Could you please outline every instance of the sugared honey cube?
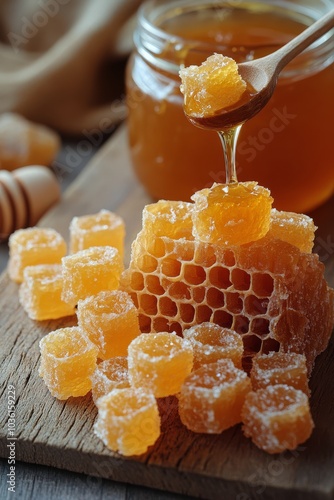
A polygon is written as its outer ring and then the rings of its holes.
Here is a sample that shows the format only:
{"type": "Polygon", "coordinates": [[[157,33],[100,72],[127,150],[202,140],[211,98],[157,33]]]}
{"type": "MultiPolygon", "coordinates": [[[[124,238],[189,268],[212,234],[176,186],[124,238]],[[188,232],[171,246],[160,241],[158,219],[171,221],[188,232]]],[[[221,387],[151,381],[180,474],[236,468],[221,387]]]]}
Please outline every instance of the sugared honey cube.
{"type": "Polygon", "coordinates": [[[70,224],[70,252],[73,253],[80,251],[93,246],[111,246],[117,248],[122,258],[123,257],[124,251],[124,246],[125,228],[123,219],[114,213],[106,210],[102,210],[96,214],[82,216],[73,218],[70,224]]]}
{"type": "Polygon", "coordinates": [[[69,304],[75,306],[79,300],[98,293],[103,290],[114,290],[118,288],[121,273],[123,269],[123,265],[122,260],[117,249],[113,247],[104,246],[102,247],[91,247],[71,255],[67,256],[62,259],[63,273],[63,286],[62,299],[69,304]]]}
{"type": "Polygon", "coordinates": [[[153,394],[141,389],[123,388],[125,389],[114,389],[108,394],[99,398],[97,402],[98,412],[98,417],[94,426],[94,430],[96,434],[104,443],[108,448],[125,456],[140,455],[146,452],[149,446],[153,445],[160,435],[160,418],[156,401],[153,394]]]}
{"type": "Polygon", "coordinates": [[[306,359],[304,355],[292,353],[276,352],[271,352],[267,355],[264,354],[255,356],[253,360],[251,372],[251,380],[253,389],[256,390],[264,388],[270,385],[285,384],[293,387],[302,391],[309,396],[308,377],[307,372],[306,359]]]}
{"type": "Polygon", "coordinates": [[[183,331],[183,336],[192,344],[194,355],[193,369],[195,370],[203,365],[213,363],[221,359],[230,359],[234,362],[235,366],[241,368],[242,364],[243,349],[243,342],[241,336],[233,330],[221,327],[215,323],[204,322],[183,331]]]}
{"type": "Polygon", "coordinates": [[[140,334],[138,316],[138,312],[130,296],[125,292],[118,290],[107,290],[79,301],[77,310],[78,324],[91,340],[99,349],[98,357],[105,360],[117,356],[127,356],[127,351],[129,343],[140,334]]]}
{"type": "Polygon", "coordinates": [[[146,205],[143,210],[143,231],[152,237],[167,236],[173,239],[179,239],[181,238],[192,239],[192,212],[193,204],[185,202],[160,200],[157,203],[146,205]]]}
{"type": "Polygon", "coordinates": [[[246,89],[246,84],[239,75],[237,63],[232,59],[219,54],[213,54],[199,66],[192,65],[179,71],[182,82],[181,89],[184,95],[184,105],[186,114],[197,117],[211,116],[224,109],[231,106],[239,101],[246,89]]]}
{"type": "Polygon", "coordinates": [[[306,215],[297,213],[281,211],[272,208],[271,214],[269,234],[271,237],[280,239],[280,240],[285,241],[299,248],[302,252],[311,253],[313,246],[316,228],[312,218],[306,215]]]}
{"type": "Polygon", "coordinates": [[[128,368],[127,357],[115,357],[99,363],[91,377],[92,385],[92,396],[95,404],[100,397],[108,394],[112,389],[121,389],[130,387],[128,376],[128,368]]]}
{"type": "Polygon", "coordinates": [[[242,412],[243,430],[246,436],[251,438],[254,444],[261,449],[272,454],[295,449],[300,444],[306,441],[310,436],[314,426],[311,414],[307,395],[303,392],[287,385],[277,385],[266,387],[255,392],[251,392],[247,395],[242,412]]]}
{"type": "Polygon", "coordinates": [[[191,198],[196,202],[193,212],[194,236],[202,242],[220,245],[241,245],[258,240],[266,235],[270,226],[271,206],[273,200],[268,190],[260,186],[255,182],[245,182],[226,185],[222,184],[215,184],[210,188],[206,188],[195,193],[191,198]]]}
{"type": "Polygon", "coordinates": [[[246,396],[251,389],[250,381],[246,373],[235,366],[231,360],[227,359],[222,359],[214,363],[205,365],[191,373],[185,380],[181,388],[179,399],[179,414],[182,422],[190,431],[201,433],[210,433],[217,434],[233,426],[241,421],[241,412],[246,396]]]}
{"type": "Polygon", "coordinates": [[[9,239],[9,258],[8,271],[11,279],[19,283],[23,281],[23,272],[25,267],[43,264],[51,264],[60,263],[62,258],[66,253],[66,244],[62,236],[53,229],[46,228],[32,227],[33,228],[21,229],[14,232],[9,239]]]}
{"type": "Polygon", "coordinates": [[[63,282],[62,273],[62,266],[59,264],[42,264],[44,265],[29,266],[25,268],[23,274],[24,278],[20,288],[19,294],[20,302],[30,318],[39,321],[50,319],[55,319],[75,314],[75,309],[61,299],[62,287],[63,282]]]}
{"type": "Polygon", "coordinates": [[[142,334],[132,341],[128,349],[128,359],[129,379],[132,386],[136,388],[142,387],[152,392],[157,397],[164,397],[178,393],[184,380],[191,371],[193,364],[193,351],[190,343],[185,339],[179,337],[173,333],[162,332],[155,334],[142,334]]]}
{"type": "Polygon", "coordinates": [[[56,330],[41,339],[40,344],[41,362],[39,370],[39,374],[43,379],[52,395],[59,399],[63,400],[73,396],[75,397],[87,395],[92,386],[90,378],[94,371],[96,366],[97,356],[98,351],[96,347],[83,333],[78,327],[69,327],[56,330]]]}

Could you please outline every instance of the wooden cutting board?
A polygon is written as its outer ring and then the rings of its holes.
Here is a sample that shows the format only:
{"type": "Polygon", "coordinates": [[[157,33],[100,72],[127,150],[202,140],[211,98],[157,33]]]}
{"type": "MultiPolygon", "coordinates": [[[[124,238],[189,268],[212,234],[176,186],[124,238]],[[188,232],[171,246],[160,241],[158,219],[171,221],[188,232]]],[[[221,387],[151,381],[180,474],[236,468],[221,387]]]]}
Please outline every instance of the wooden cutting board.
{"type": "MultiPolygon", "coordinates": [[[[61,402],[52,397],[37,373],[39,362],[38,342],[43,335],[61,326],[74,324],[74,319],[47,321],[38,323],[28,319],[18,302],[18,286],[10,281],[5,272],[0,279],[0,356],[1,360],[0,455],[8,459],[8,455],[7,414],[8,389],[10,385],[15,387],[16,404],[15,451],[17,460],[46,465],[92,475],[204,498],[245,500],[252,499],[332,499],[334,494],[334,346],[333,338],[328,349],[318,358],[311,382],[312,394],[312,412],[316,427],[310,439],[295,451],[271,456],[259,450],[243,436],[239,425],[217,436],[197,435],[186,430],[180,423],[174,397],[160,401],[163,412],[161,437],[145,456],[126,459],[109,451],[93,433],[92,428],[97,413],[90,396],[61,402]]],[[[133,176],[128,155],[125,129],[121,129],[104,147],[67,191],[62,201],[41,221],[41,225],[54,227],[67,238],[69,222],[73,216],[97,211],[102,208],[113,210],[125,218],[127,229],[127,260],[131,242],[140,228],[142,207],[150,201],[133,176]]],[[[316,244],[319,253],[326,265],[326,277],[334,285],[333,216],[334,198],[315,214],[319,229],[316,244]]]]}

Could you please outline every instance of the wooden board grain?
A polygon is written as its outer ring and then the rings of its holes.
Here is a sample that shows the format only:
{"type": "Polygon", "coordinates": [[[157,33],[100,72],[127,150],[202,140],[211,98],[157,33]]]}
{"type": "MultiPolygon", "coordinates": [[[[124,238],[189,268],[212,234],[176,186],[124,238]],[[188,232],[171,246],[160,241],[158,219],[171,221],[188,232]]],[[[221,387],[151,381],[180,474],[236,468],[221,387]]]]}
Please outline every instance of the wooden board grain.
{"type": "MultiPolygon", "coordinates": [[[[331,499],[334,495],[334,343],[318,358],[312,378],[312,412],[316,427],[310,439],[296,450],[273,456],[261,452],[244,438],[239,425],[218,436],[196,435],[186,430],[180,423],[174,397],[159,401],[162,411],[162,435],[154,447],[141,457],[124,458],[109,451],[93,433],[92,428],[97,413],[90,395],[62,402],[52,398],[37,372],[39,361],[38,341],[41,337],[57,327],[74,324],[75,318],[37,323],[28,319],[18,302],[18,286],[10,281],[5,272],[0,279],[0,300],[1,322],[0,345],[1,370],[0,407],[0,456],[8,458],[7,406],[9,385],[14,385],[16,393],[15,451],[17,460],[46,465],[86,474],[208,499],[234,499],[238,500],[259,499],[331,499]]],[[[61,203],[41,221],[41,225],[54,227],[67,237],[71,217],[105,208],[116,211],[125,218],[127,229],[127,261],[131,242],[140,227],[142,208],[149,200],[131,172],[124,128],[108,143],[68,190],[61,203]]],[[[332,216],[334,204],[332,200],[317,212],[319,229],[316,244],[326,265],[327,278],[333,285],[334,277],[333,264],[334,260],[332,216]]]]}

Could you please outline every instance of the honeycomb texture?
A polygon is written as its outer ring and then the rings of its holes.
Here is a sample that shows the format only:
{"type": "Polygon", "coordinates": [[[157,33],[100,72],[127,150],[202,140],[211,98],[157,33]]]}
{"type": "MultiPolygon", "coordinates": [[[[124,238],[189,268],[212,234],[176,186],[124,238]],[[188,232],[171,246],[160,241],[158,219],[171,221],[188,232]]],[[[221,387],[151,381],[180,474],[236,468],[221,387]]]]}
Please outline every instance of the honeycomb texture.
{"type": "Polygon", "coordinates": [[[250,366],[252,357],[258,353],[266,354],[272,351],[295,352],[305,354],[310,373],[316,356],[326,348],[334,324],[334,291],[328,287],[323,275],[324,271],[323,265],[315,254],[302,253],[297,247],[268,235],[255,242],[239,246],[224,247],[185,238],[177,239],[161,236],[157,237],[142,229],[133,244],[130,266],[123,274],[122,286],[131,296],[138,309],[141,332],[175,331],[181,336],[184,329],[200,323],[209,321],[234,330],[242,336],[244,347],[243,365],[250,366]]]}

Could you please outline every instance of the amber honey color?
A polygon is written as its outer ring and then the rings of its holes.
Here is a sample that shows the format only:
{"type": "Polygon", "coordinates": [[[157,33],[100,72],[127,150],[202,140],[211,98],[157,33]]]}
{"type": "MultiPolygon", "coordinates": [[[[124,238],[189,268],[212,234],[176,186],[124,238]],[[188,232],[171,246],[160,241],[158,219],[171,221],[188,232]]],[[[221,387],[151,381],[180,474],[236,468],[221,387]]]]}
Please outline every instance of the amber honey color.
{"type": "MultiPolygon", "coordinates": [[[[179,89],[180,81],[176,68],[182,65],[199,64],[214,52],[219,52],[240,62],[263,56],[279,48],[313,21],[310,17],[279,9],[263,4],[256,12],[252,1],[245,8],[237,2],[234,8],[204,12],[173,13],[156,23],[167,33],[183,37],[175,40],[169,35],[160,50],[160,57],[153,56],[143,41],[145,51],[134,55],[128,69],[129,137],[134,167],[139,178],[151,195],[157,199],[188,199],[194,192],[215,182],[225,182],[225,171],[220,143],[216,133],[198,129],[188,122],[183,111],[183,98],[179,89]],[[190,40],[198,40],[200,45],[196,50],[190,40]]],[[[306,55],[300,56],[283,72],[271,101],[259,114],[243,126],[237,148],[237,170],[239,181],[256,180],[261,185],[269,188],[275,200],[274,206],[279,209],[295,211],[309,211],[321,203],[334,192],[334,172],[331,148],[334,72],[333,65],[325,67],[331,59],[312,50],[306,55]]]]}

